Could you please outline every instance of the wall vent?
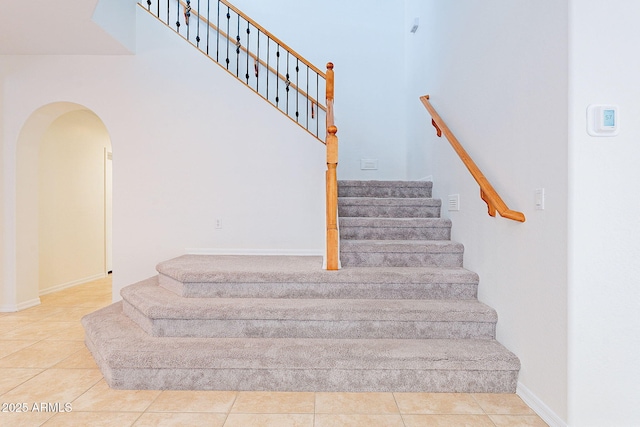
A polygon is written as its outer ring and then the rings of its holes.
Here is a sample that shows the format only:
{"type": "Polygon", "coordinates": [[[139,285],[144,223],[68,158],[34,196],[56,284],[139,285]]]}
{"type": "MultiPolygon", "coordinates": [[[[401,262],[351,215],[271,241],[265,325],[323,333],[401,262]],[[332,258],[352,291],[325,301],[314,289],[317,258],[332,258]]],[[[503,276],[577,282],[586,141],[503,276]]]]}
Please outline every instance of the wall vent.
{"type": "Polygon", "coordinates": [[[448,211],[459,211],[460,209],[460,198],[459,194],[455,194],[453,195],[449,195],[448,198],[448,211]]]}

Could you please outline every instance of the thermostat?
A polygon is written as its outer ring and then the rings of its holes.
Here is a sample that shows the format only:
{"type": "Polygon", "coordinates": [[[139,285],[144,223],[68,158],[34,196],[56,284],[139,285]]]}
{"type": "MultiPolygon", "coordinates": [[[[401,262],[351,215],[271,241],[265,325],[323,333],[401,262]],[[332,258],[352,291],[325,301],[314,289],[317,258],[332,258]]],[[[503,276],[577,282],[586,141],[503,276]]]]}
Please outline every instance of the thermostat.
{"type": "Polygon", "coordinates": [[[619,118],[618,107],[614,105],[593,104],[588,106],[587,111],[587,131],[590,136],[607,137],[616,136],[619,131],[619,118]]]}

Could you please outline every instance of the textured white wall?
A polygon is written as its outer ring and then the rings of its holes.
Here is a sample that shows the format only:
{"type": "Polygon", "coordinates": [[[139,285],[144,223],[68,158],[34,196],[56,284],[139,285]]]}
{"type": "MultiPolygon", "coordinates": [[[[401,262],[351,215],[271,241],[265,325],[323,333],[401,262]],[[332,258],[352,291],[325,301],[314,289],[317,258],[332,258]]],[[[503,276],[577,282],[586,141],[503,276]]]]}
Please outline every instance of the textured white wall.
{"type": "MultiPolygon", "coordinates": [[[[13,71],[5,79],[5,102],[12,108],[4,113],[5,137],[3,177],[16,182],[17,144],[22,127],[35,110],[51,102],[72,101],[94,112],[105,124],[113,145],[114,192],[114,298],[121,287],[154,274],[157,263],[192,249],[248,250],[321,254],[324,246],[324,145],[313,138],[194,49],[185,49],[184,42],[141,10],[138,15],[138,43],[136,56],[5,56],[13,71]],[[215,219],[222,220],[222,229],[215,229],[215,219]]],[[[30,278],[25,285],[18,284],[19,294],[16,303],[37,299],[37,287],[30,278]]],[[[29,266],[20,266],[13,249],[11,260],[13,275],[29,266]]],[[[16,279],[7,273],[4,287],[15,287],[16,279]]],[[[14,218],[5,218],[5,224],[15,230],[14,218]]],[[[8,245],[15,245],[17,239],[4,238],[8,245]]],[[[15,206],[14,193],[6,202],[15,206]]]]}
{"type": "Polygon", "coordinates": [[[404,32],[403,26],[404,0],[353,0],[349,1],[329,0],[321,2],[310,0],[274,0],[267,2],[259,2],[251,0],[235,0],[234,4],[321,69],[330,61],[334,62],[336,79],[335,96],[336,122],[340,144],[339,179],[407,179],[406,164],[406,121],[403,95],[405,88],[403,72],[404,58],[404,32]],[[379,170],[360,170],[360,159],[378,159],[379,170]]]}
{"type": "Polygon", "coordinates": [[[44,135],[39,145],[38,231],[39,235],[39,293],[52,291],[74,284],[82,283],[106,275],[105,262],[105,190],[104,149],[110,146],[109,136],[100,119],[91,112],[85,110],[67,113],[53,122],[44,135]]]}
{"type": "Polygon", "coordinates": [[[571,11],[570,172],[570,279],[569,306],[570,426],[640,426],[640,323],[638,315],[640,304],[640,288],[637,283],[640,272],[640,223],[640,174],[637,167],[640,154],[640,99],[640,60],[638,53],[640,3],[621,0],[602,2],[594,0],[571,1],[571,11]],[[614,138],[591,138],[586,131],[586,107],[593,103],[616,104],[620,106],[620,135],[614,138]]]}
{"type": "Polygon", "coordinates": [[[409,0],[407,4],[405,25],[407,48],[407,97],[410,143],[409,174],[413,179],[433,175],[435,196],[446,199],[449,194],[460,194],[461,211],[443,213],[453,220],[453,238],[465,244],[465,266],[480,274],[479,299],[498,310],[497,339],[520,357],[522,364],[519,382],[537,399],[537,403],[556,420],[567,420],[567,176],[568,70],[567,5],[553,1],[521,2],[463,0],[452,2],[409,0]],[[436,138],[427,112],[417,97],[430,93],[432,103],[478,165],[512,209],[523,211],[528,220],[523,224],[488,216],[477,185],[445,139],[436,138]],[[546,188],[546,210],[534,211],[534,192],[535,188],[546,188]],[[415,36],[408,32],[415,16],[420,18],[420,27],[415,36]]]}

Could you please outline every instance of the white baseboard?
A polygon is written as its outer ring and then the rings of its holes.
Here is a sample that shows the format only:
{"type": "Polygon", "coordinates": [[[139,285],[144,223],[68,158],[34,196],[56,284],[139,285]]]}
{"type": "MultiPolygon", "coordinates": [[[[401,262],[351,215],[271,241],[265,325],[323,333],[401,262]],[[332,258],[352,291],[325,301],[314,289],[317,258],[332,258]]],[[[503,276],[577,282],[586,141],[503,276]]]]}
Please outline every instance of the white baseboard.
{"type": "Polygon", "coordinates": [[[0,312],[5,312],[10,313],[19,311],[27,309],[35,306],[40,305],[41,302],[39,298],[36,298],[20,303],[16,305],[4,305],[0,306],[0,312]]]}
{"type": "Polygon", "coordinates": [[[416,181],[426,181],[433,182],[433,175],[431,175],[421,178],[420,178],[416,181]]]}
{"type": "Polygon", "coordinates": [[[195,255],[246,255],[279,256],[323,256],[323,249],[316,250],[312,249],[308,250],[302,249],[235,249],[213,248],[187,248],[185,250],[186,254],[195,255]]]}
{"type": "Polygon", "coordinates": [[[566,427],[568,426],[564,420],[563,420],[529,389],[521,383],[518,382],[516,394],[520,396],[525,403],[532,409],[551,427],[566,427]]]}
{"type": "Polygon", "coordinates": [[[48,288],[40,290],[39,295],[41,296],[45,295],[62,290],[75,286],[88,282],[100,279],[107,277],[106,273],[102,273],[76,280],[69,282],[57,285],[52,286],[48,288]]]}

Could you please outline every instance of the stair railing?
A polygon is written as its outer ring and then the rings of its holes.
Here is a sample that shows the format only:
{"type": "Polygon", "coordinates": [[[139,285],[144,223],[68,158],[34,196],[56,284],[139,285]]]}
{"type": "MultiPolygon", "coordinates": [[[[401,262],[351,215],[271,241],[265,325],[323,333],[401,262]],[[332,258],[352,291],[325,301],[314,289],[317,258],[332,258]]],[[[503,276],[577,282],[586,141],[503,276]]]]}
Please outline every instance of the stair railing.
{"type": "Polygon", "coordinates": [[[495,217],[497,211],[502,217],[516,221],[525,222],[525,217],[523,213],[509,209],[502,199],[480,170],[442,119],[431,104],[429,100],[429,95],[420,97],[423,104],[429,112],[432,118],[432,124],[435,128],[438,137],[441,137],[443,133],[480,187],[480,198],[487,204],[489,216],[495,217]]]}
{"type": "Polygon", "coordinates": [[[335,125],[333,104],[334,102],[334,65],[330,61],[327,65],[326,79],[327,77],[326,92],[327,113],[326,118],[327,133],[326,142],[327,163],[326,180],[326,195],[327,199],[326,204],[327,215],[326,222],[327,226],[326,233],[326,270],[339,270],[339,235],[337,222],[338,220],[337,203],[338,199],[337,180],[338,146],[337,128],[335,125]]]}
{"type": "Polygon", "coordinates": [[[139,0],[141,7],[176,32],[271,104],[313,136],[324,143],[326,138],[326,127],[320,124],[326,116],[326,106],[320,102],[320,96],[326,88],[326,74],[288,46],[274,35],[226,0],[139,0]]]}

